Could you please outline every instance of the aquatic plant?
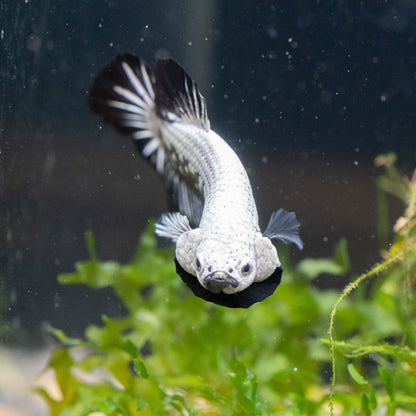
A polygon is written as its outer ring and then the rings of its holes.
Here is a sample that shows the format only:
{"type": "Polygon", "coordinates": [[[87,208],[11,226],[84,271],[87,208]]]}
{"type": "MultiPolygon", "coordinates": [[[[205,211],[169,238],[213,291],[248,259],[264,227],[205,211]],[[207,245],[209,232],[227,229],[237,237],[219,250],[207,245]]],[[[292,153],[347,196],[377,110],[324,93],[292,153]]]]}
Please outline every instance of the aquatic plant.
{"type": "Polygon", "coordinates": [[[409,180],[398,173],[392,155],[384,155],[375,161],[386,170],[378,182],[381,195],[387,192],[400,197],[406,205],[404,215],[395,223],[393,243],[381,252],[381,262],[349,284],[340,296],[337,289],[321,289],[314,283],[323,274],[334,276],[334,287],[339,286],[338,278],[349,273],[350,267],[346,240],[340,241],[332,258],[304,259],[296,265],[284,264],[284,281],[273,296],[247,310],[228,309],[208,303],[192,295],[175,273],[172,248],[158,248],[151,224],[142,236],[136,253],[129,264],[98,260],[92,232],[86,234],[89,260],[76,263],[75,273],[59,275],[61,284],[84,284],[96,289],[110,286],[128,311],[123,318],[102,317],[102,326],[90,325],[81,339],[70,338],[58,329],[49,329],[61,343],[52,353],[48,368],[54,371],[61,395],[57,398],[45,388],[37,388],[48,402],[51,416],[74,416],[100,412],[106,415],[280,415],[375,414],[383,410],[385,415],[394,415],[399,408],[416,413],[416,304],[412,292],[415,283],[416,175],[409,180]],[[371,279],[371,285],[363,284],[371,279]]]}

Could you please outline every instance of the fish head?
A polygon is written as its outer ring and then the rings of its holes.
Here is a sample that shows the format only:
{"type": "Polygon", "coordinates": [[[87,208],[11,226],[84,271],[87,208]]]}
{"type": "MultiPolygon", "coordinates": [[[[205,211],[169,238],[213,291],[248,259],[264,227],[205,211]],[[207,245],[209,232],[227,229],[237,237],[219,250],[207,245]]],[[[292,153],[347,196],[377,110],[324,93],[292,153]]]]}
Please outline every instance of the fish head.
{"type": "Polygon", "coordinates": [[[256,265],[255,259],[249,245],[245,242],[237,241],[230,241],[226,242],[213,239],[206,239],[201,243],[196,252],[195,261],[195,265],[196,275],[201,285],[212,292],[217,293],[223,292],[227,294],[235,293],[243,290],[253,282],[256,273],[255,269],[256,265]]]}
{"type": "Polygon", "coordinates": [[[230,241],[226,242],[216,239],[202,238],[201,230],[197,228],[182,234],[179,238],[176,245],[176,258],[184,270],[197,278],[201,286],[213,293],[233,294],[242,291],[255,282],[261,282],[271,275],[280,265],[276,249],[269,239],[258,233],[253,244],[248,241],[230,241]]]}
{"type": "Polygon", "coordinates": [[[207,238],[198,240],[189,235],[184,246],[178,239],[177,246],[177,259],[184,269],[195,276],[196,276],[201,286],[213,293],[222,293],[230,294],[239,292],[245,289],[252,284],[256,276],[256,254],[252,247],[247,242],[235,241],[224,242],[217,239],[213,239],[207,238]],[[191,248],[190,236],[196,245],[191,248]],[[182,254],[186,254],[186,261],[184,261],[182,254]]]}

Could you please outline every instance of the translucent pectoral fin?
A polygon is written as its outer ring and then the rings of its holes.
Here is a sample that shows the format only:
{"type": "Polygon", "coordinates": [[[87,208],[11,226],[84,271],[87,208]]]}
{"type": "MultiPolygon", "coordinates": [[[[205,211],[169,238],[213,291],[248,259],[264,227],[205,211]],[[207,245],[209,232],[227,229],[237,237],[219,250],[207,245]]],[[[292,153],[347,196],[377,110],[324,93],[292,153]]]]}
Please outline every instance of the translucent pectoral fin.
{"type": "Polygon", "coordinates": [[[184,215],[177,212],[171,213],[163,214],[159,222],[156,223],[155,227],[155,231],[157,235],[161,237],[170,238],[175,243],[181,235],[186,232],[191,231],[191,227],[188,218],[184,215]]]}
{"type": "Polygon", "coordinates": [[[269,223],[263,235],[271,239],[278,239],[282,241],[286,244],[295,243],[301,251],[303,248],[303,244],[299,234],[300,223],[297,221],[295,213],[287,211],[283,209],[279,209],[278,211],[274,212],[271,216],[269,223]]]}

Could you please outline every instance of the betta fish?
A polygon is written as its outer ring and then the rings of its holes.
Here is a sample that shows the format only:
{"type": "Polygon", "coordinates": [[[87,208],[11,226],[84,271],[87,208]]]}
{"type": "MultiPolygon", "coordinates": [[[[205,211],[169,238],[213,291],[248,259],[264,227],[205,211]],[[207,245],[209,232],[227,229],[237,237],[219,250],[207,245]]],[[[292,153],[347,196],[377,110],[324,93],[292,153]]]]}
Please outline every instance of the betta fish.
{"type": "Polygon", "coordinates": [[[132,138],[136,143],[142,155],[150,161],[164,180],[178,209],[174,212],[163,214],[155,228],[158,236],[168,238],[176,244],[175,259],[177,272],[195,295],[211,302],[225,306],[246,308],[270,296],[280,284],[282,269],[276,247],[272,243],[273,239],[295,244],[302,250],[302,242],[299,236],[299,224],[294,213],[280,209],[273,213],[264,232],[259,229],[257,210],[247,172],[234,150],[211,128],[205,101],[196,84],[180,65],[172,59],[158,59],[152,72],[141,59],[129,54],[119,56],[102,69],[94,79],[88,98],[89,107],[122,133],[132,138]]]}

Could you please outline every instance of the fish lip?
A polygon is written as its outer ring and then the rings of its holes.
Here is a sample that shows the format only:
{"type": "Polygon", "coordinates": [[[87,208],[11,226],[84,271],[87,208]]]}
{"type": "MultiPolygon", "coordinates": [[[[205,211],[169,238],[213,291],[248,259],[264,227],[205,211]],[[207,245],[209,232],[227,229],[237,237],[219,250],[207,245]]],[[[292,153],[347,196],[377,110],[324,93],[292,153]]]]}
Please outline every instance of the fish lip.
{"type": "Polygon", "coordinates": [[[209,290],[214,293],[220,293],[224,289],[230,286],[237,288],[239,284],[237,280],[231,276],[226,272],[218,270],[220,271],[215,271],[206,276],[203,281],[204,285],[209,290]]]}

